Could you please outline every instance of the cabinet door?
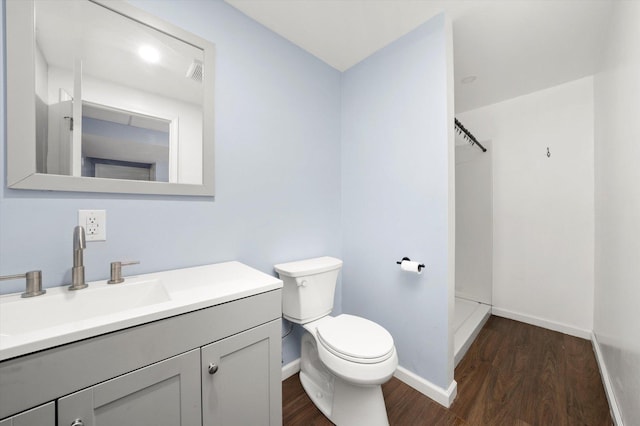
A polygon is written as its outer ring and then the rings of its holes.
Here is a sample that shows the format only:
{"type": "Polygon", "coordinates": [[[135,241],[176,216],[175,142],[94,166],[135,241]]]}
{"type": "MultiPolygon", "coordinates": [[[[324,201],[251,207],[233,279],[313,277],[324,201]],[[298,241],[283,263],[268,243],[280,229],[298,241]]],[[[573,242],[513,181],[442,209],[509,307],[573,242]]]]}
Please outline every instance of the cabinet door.
{"type": "Polygon", "coordinates": [[[201,425],[201,407],[200,374],[199,370],[200,358],[199,350],[196,349],[126,374],[62,398],[58,399],[58,426],[78,425],[87,426],[114,426],[118,425],[153,426],[190,426],[201,425]]]}
{"type": "Polygon", "coordinates": [[[218,425],[249,426],[269,425],[274,426],[282,424],[281,355],[280,319],[278,319],[206,346],[202,348],[202,387],[203,425],[210,426],[218,425]]]}
{"type": "Polygon", "coordinates": [[[55,403],[53,402],[48,403],[22,413],[0,421],[0,426],[56,426],[55,417],[55,403]]]}

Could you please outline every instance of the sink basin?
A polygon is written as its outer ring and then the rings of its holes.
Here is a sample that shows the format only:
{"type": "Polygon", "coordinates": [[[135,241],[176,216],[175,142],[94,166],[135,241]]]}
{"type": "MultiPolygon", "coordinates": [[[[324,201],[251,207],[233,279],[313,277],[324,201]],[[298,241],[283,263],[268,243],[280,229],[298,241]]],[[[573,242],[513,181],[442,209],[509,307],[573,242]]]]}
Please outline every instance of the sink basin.
{"type": "Polygon", "coordinates": [[[157,279],[153,279],[139,282],[114,285],[103,285],[91,286],[85,289],[77,291],[69,291],[64,288],[60,288],[45,297],[37,297],[29,299],[17,298],[5,301],[0,300],[0,335],[5,337],[38,331],[49,328],[82,321],[169,301],[170,297],[161,281],[157,279]],[[19,321],[11,320],[20,317],[19,321]]]}
{"type": "Polygon", "coordinates": [[[68,285],[48,288],[46,294],[31,298],[21,298],[19,292],[0,296],[0,361],[61,345],[186,313],[276,289],[282,288],[282,281],[235,261],[126,277],[124,284],[108,285],[106,281],[89,282],[87,288],[76,291],[68,291],[68,285]]]}

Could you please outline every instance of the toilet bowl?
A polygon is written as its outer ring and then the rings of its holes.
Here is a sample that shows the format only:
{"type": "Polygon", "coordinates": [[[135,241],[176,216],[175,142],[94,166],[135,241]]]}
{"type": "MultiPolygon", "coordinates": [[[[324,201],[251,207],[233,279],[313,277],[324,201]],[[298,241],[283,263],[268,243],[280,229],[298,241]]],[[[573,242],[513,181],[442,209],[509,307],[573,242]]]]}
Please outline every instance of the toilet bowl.
{"type": "Polygon", "coordinates": [[[370,385],[381,384],[389,380],[397,365],[397,356],[391,335],[385,329],[374,322],[352,315],[343,314],[336,317],[327,316],[304,326],[316,339],[319,358],[330,371],[345,380],[361,385],[370,385]]]}
{"type": "Polygon", "coordinates": [[[390,379],[397,367],[398,359],[392,336],[386,329],[372,321],[354,315],[342,314],[334,317],[327,315],[332,311],[335,285],[342,263],[339,259],[325,257],[277,265],[274,267],[283,281],[283,315],[286,319],[303,325],[305,331],[301,343],[301,363],[300,380],[308,396],[326,417],[338,426],[365,425],[369,426],[388,425],[388,420],[381,385],[390,379]]]}

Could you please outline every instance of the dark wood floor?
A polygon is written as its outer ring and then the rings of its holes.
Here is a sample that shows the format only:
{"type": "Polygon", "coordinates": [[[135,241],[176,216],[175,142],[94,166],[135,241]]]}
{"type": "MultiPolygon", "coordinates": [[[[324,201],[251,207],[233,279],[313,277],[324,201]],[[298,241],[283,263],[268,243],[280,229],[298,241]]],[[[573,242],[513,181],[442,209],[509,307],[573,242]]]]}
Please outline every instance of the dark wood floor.
{"type": "MultiPolygon", "coordinates": [[[[475,426],[494,425],[542,426],[571,425],[612,425],[608,405],[592,348],[589,341],[503,318],[492,316],[454,372],[458,386],[458,396],[448,410],[395,378],[382,386],[389,419],[391,425],[471,425],[475,426]]],[[[283,425],[331,425],[308,398],[300,384],[298,374],[283,382],[283,425]]]]}

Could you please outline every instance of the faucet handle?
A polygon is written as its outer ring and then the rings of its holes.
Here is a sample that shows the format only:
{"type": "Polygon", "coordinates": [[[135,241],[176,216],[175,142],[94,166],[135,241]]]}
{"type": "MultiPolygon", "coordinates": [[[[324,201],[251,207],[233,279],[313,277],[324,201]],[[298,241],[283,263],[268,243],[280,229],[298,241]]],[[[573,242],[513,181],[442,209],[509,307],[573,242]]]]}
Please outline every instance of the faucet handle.
{"type": "Polygon", "coordinates": [[[22,278],[26,278],[26,291],[20,295],[24,298],[38,296],[46,293],[46,290],[42,289],[42,270],[36,270],[34,271],[29,271],[23,274],[10,275],[4,276],[0,276],[0,280],[10,280],[22,278]]]}
{"type": "Polygon", "coordinates": [[[140,264],[140,261],[114,261],[116,262],[111,262],[110,267],[110,280],[107,281],[108,284],[115,284],[124,282],[124,278],[122,278],[122,266],[127,266],[131,265],[140,264]]]}

